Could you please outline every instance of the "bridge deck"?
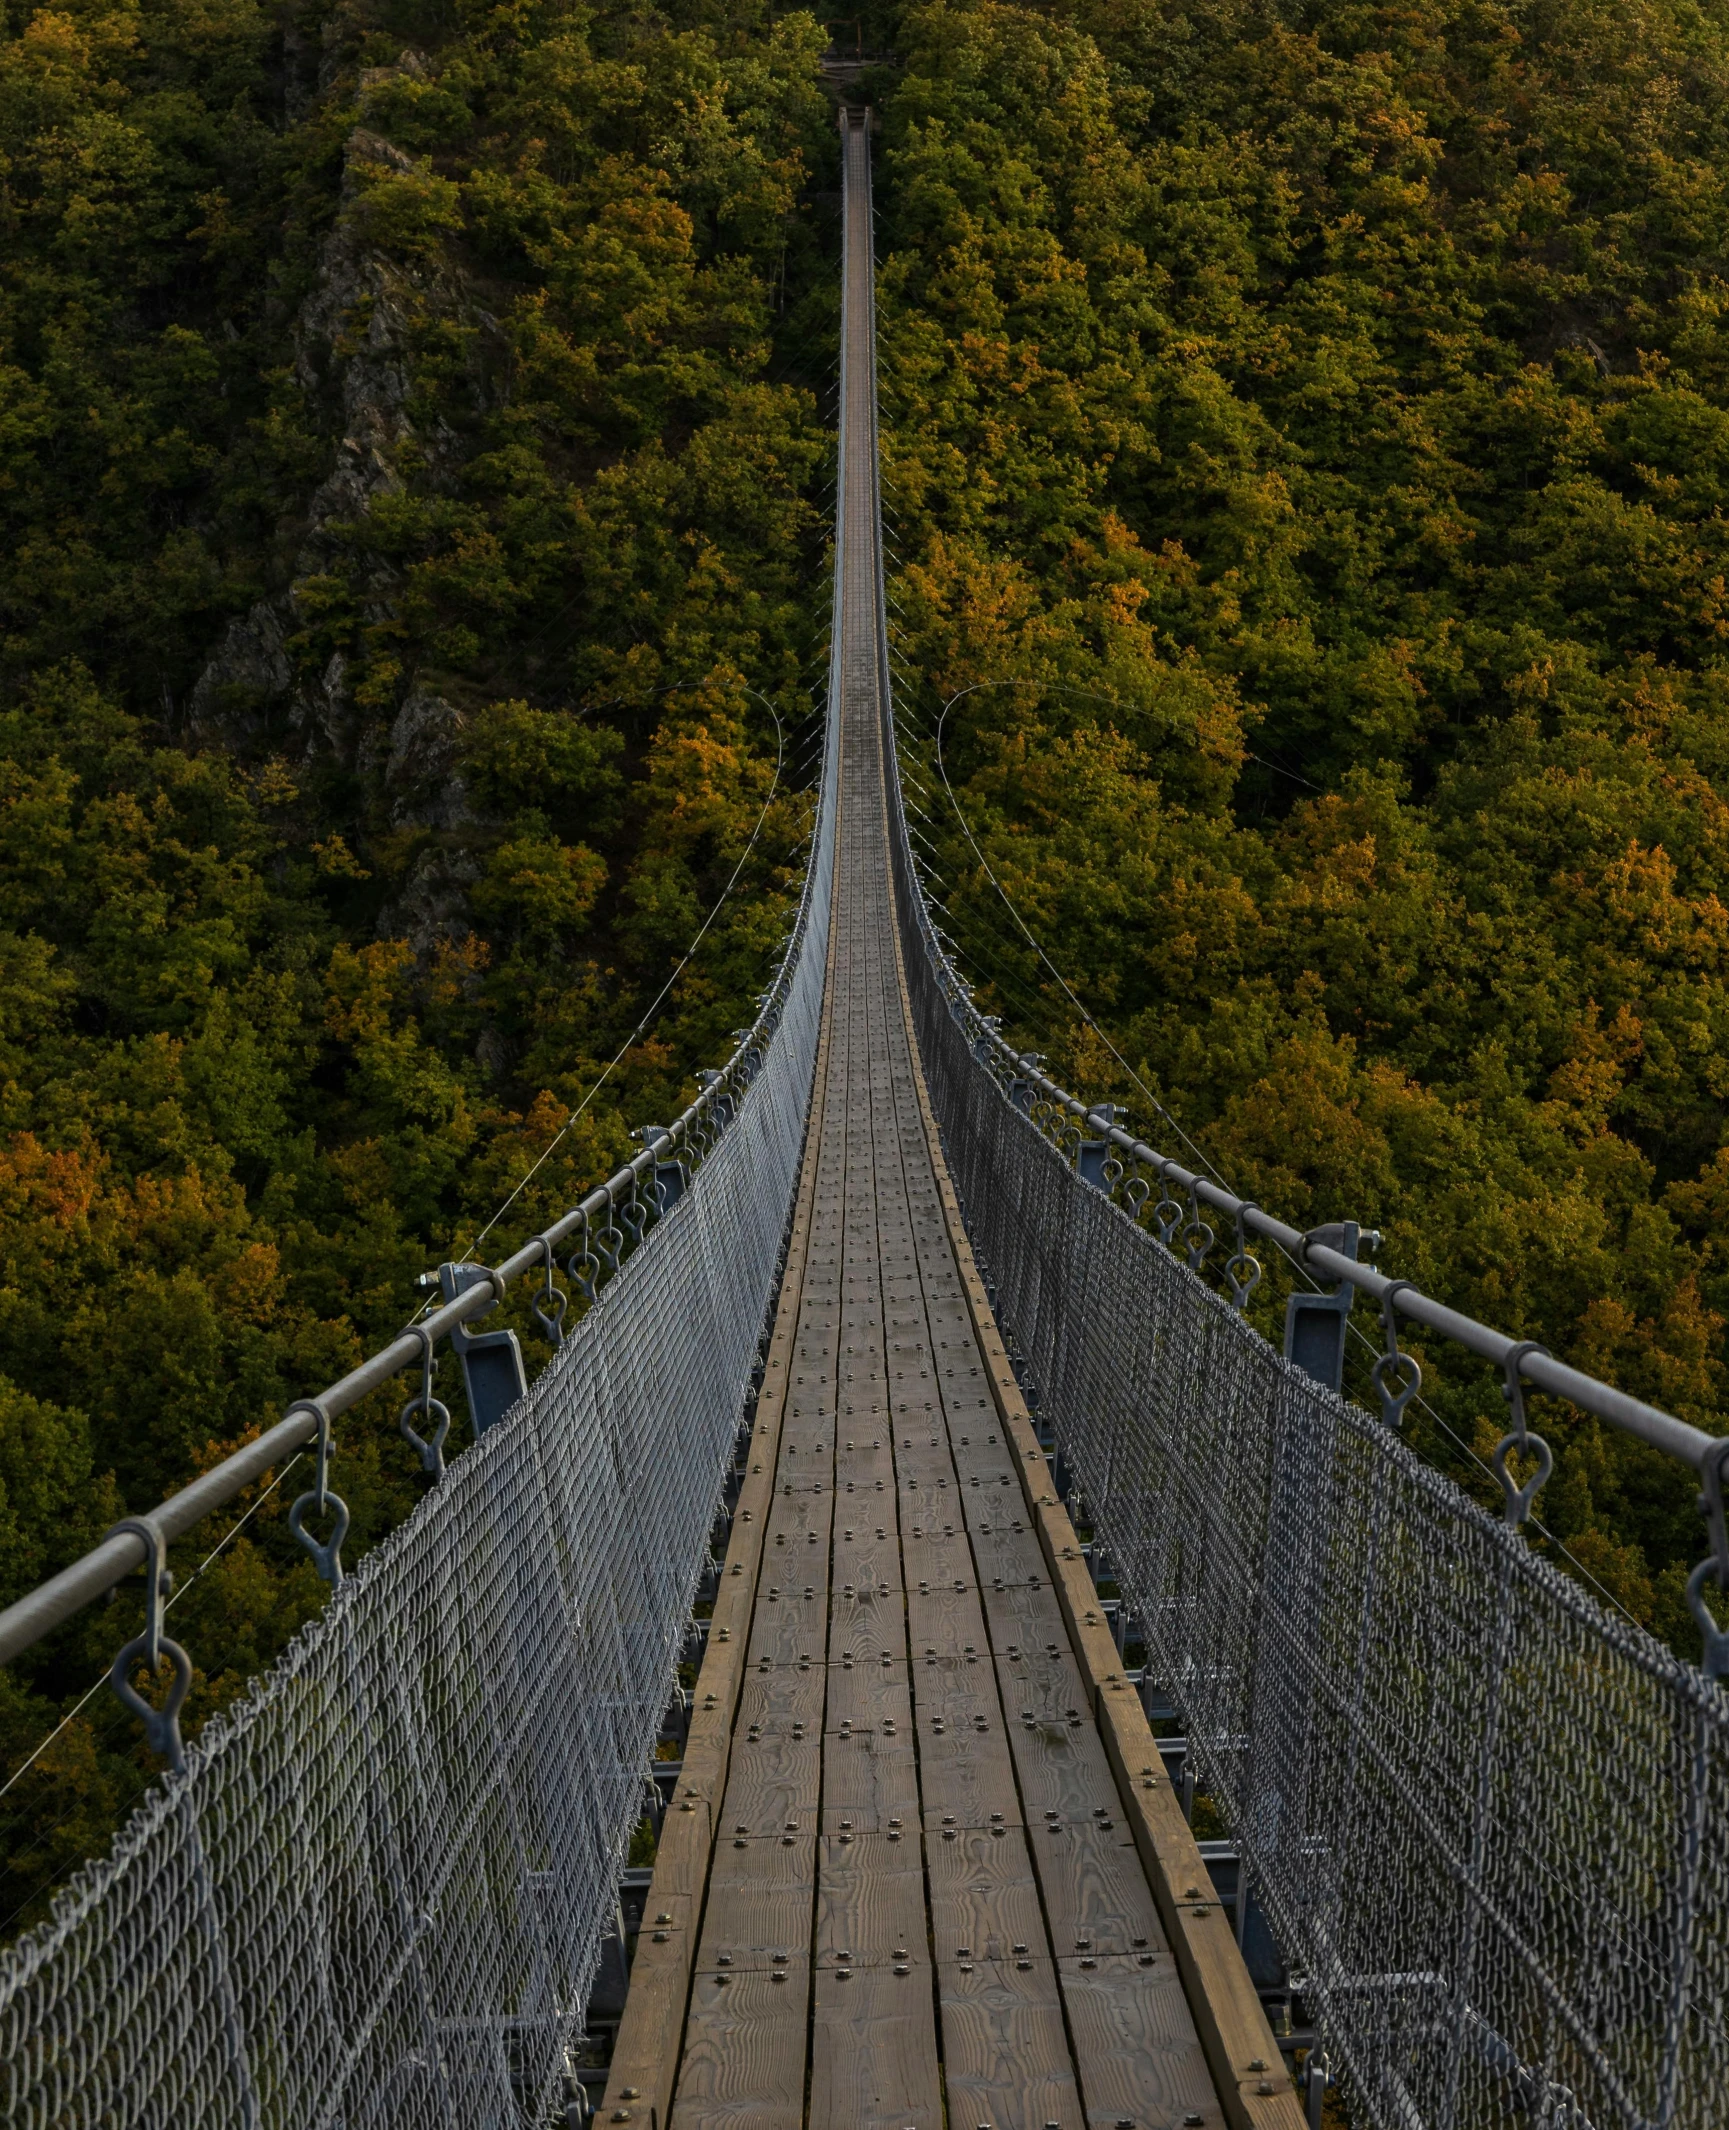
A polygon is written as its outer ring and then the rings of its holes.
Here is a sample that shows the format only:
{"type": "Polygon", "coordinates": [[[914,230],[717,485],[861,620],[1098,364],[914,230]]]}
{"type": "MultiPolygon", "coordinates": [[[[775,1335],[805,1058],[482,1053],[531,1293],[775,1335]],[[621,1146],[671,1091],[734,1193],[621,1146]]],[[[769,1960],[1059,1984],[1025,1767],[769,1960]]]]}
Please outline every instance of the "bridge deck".
{"type": "Polygon", "coordinates": [[[756,2130],[1033,2130],[1218,2124],[1224,2116],[1093,1712],[1098,1685],[1072,1639],[1037,1529],[1045,1462],[1010,1438],[966,1288],[908,1025],[893,921],[877,659],[877,529],[871,399],[868,149],[863,130],[849,129],[841,616],[843,705],[837,888],[816,1102],[786,1280],[680,1789],[667,1819],[603,2117],[689,2130],[748,2123],[756,2130]]]}

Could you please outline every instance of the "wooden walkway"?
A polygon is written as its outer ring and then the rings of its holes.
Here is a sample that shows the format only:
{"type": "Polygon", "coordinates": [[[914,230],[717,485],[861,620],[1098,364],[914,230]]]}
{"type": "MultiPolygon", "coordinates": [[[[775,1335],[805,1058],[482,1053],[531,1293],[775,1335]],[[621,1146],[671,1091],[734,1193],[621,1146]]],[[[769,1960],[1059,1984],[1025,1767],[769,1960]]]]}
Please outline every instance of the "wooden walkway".
{"type": "Polygon", "coordinates": [[[846,117],[846,373],[840,576],[843,703],[837,886],[817,1087],[785,1282],[679,1788],[668,1812],[601,2119],[667,2130],[1022,2130],[1232,2125],[1297,2130],[1291,2089],[1107,1631],[1004,1361],[943,1173],[909,1030],[891,901],[878,653],[877,491],[873,426],[868,134],[846,117]]]}

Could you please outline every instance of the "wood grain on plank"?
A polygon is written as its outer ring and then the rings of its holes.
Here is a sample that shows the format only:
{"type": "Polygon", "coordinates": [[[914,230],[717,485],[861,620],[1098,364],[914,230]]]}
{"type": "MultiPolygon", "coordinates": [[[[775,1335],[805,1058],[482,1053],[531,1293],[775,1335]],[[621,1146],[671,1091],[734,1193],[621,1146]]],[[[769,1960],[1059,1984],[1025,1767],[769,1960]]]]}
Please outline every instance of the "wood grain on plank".
{"type": "Polygon", "coordinates": [[[940,1963],[938,1981],[950,2107],[949,2120],[955,2130],[1049,2130],[1081,2130],[1081,2104],[1051,1962],[1014,1957],[940,1963]]]}
{"type": "MultiPolygon", "coordinates": [[[[806,2046],[810,1998],[808,1969],[777,1982],[774,1969],[734,1972],[699,1968],[693,1980],[676,2095],[670,2118],[672,2130],[803,2130],[806,2046]]],[[[638,2119],[647,2122],[646,2111],[637,2103],[638,2119]]],[[[614,2086],[609,2082],[608,2101],[614,2100],[614,2086]]]]}
{"type": "Polygon", "coordinates": [[[897,1818],[910,1827],[917,1821],[921,1802],[913,1736],[889,1738],[860,1730],[847,1740],[833,1739],[825,1756],[822,1798],[822,1830],[825,1834],[879,1832],[897,1818]]]}
{"type": "Polygon", "coordinates": [[[814,1942],[817,1964],[871,1966],[904,1962],[929,1967],[925,1882],[919,1830],[914,1816],[903,1829],[824,1837],[821,1843],[818,1904],[814,1942]]]}
{"type": "Polygon", "coordinates": [[[931,1830],[926,1839],[933,1943],[938,1961],[1011,1959],[1032,1949],[1045,1950],[1046,1929],[1038,1886],[1028,1850],[1028,1835],[1018,1824],[931,1830]]]}
{"type": "Polygon", "coordinates": [[[1199,2118],[1206,2130],[1222,2130],[1224,2115],[1175,1965],[1166,1960],[1148,1969],[1121,1955],[1058,1960],[1058,1979],[1082,2071],[1088,2124],[1114,2127],[1126,2122],[1154,2130],[1199,2118]]]}
{"type": "Polygon", "coordinates": [[[817,2130],[942,2130],[942,2096],[929,1966],[900,1963],[870,1968],[819,1968],[816,1973],[810,2123],[817,2130]]]}

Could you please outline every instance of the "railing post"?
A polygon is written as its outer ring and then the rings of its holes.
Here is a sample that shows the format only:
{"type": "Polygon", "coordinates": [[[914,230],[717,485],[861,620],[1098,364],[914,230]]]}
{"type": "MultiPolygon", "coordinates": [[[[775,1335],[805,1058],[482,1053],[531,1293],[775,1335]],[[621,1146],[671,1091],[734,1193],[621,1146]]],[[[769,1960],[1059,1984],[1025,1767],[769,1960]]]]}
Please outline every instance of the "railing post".
{"type": "MultiPolygon", "coordinates": [[[[1347,1321],[1357,1289],[1346,1280],[1336,1287],[1319,1293],[1297,1292],[1288,1297],[1283,1350],[1285,1359],[1316,1381],[1338,1393],[1342,1387],[1347,1321]]],[[[1366,1236],[1357,1223],[1348,1221],[1311,1230],[1303,1239],[1357,1260],[1362,1242],[1379,1243],[1379,1236],[1371,1231],[1366,1236]]]]}
{"type": "MultiPolygon", "coordinates": [[[[473,1334],[465,1325],[455,1325],[450,1338],[460,1366],[475,1436],[479,1437],[500,1420],[526,1393],[526,1377],[522,1353],[515,1333],[507,1329],[473,1334]]],[[[448,1263],[441,1265],[436,1276],[442,1298],[447,1304],[476,1286],[493,1283],[493,1273],[483,1265],[448,1263]]]]}
{"type": "Polygon", "coordinates": [[[1109,1195],[1109,1183],[1104,1172],[1112,1151],[1110,1139],[1105,1136],[1126,1112],[1113,1103],[1100,1103],[1087,1113],[1085,1123],[1102,1133],[1098,1138],[1082,1138],[1076,1153],[1076,1166],[1081,1179],[1096,1189],[1109,1195]]]}

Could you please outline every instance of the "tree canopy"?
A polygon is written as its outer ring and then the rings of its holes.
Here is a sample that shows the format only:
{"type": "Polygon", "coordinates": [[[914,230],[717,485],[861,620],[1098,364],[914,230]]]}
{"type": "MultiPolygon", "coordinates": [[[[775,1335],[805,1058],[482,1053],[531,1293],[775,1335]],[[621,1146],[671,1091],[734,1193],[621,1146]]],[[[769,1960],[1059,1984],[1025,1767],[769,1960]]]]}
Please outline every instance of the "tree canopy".
{"type": "MultiPolygon", "coordinates": [[[[404,1322],[416,1274],[465,1248],[536,1159],[514,1234],[589,1186],[724,1053],[782,938],[798,878],[825,600],[837,150],[812,15],[712,0],[25,0],[0,28],[0,1597],[11,1598],[256,1431],[404,1322]],[[767,811],[753,861],[653,1026],[631,1038],[767,811]],[[622,1064],[571,1130],[560,1129],[621,1045],[622,1064]]],[[[1321,9],[1303,0],[915,0],[858,18],[875,72],[881,380],[899,702],[945,919],[985,1000],[1088,1096],[1120,1099],[1150,1137],[1182,1131],[1234,1188],[1298,1224],[1348,1217],[1383,1229],[1385,1268],[1715,1430],[1729,1352],[1729,592],[1729,29],[1689,0],[1422,0],[1321,9]]],[[[135,1726],[88,1689],[139,1612],[135,1586],[0,1676],[0,1923],[15,1930],[112,1828],[150,1772],[135,1726]]],[[[1681,1587],[1703,1544],[1688,1476],[1619,1434],[1544,1412],[1559,1453],[1537,1541],[1678,1648],[1694,1647],[1681,1587]]],[[[285,1531],[279,1486],[177,1547],[197,1722],[232,1698],[319,1606],[322,1588],[285,1531]]],[[[384,1397],[343,1423],[337,1462],[355,1556],[411,1512],[421,1486],[384,1397]]],[[[1503,1421],[1493,1378],[1431,1344],[1416,1440],[1470,1486],[1503,1421]]]]}

